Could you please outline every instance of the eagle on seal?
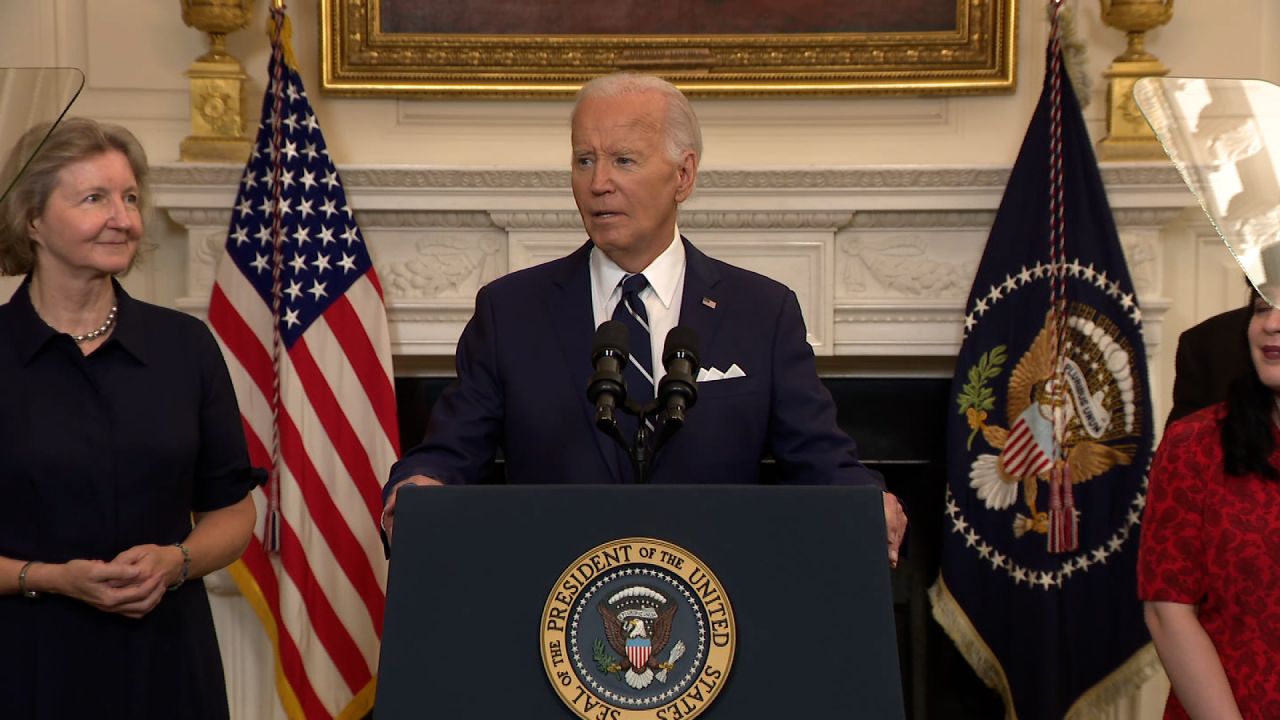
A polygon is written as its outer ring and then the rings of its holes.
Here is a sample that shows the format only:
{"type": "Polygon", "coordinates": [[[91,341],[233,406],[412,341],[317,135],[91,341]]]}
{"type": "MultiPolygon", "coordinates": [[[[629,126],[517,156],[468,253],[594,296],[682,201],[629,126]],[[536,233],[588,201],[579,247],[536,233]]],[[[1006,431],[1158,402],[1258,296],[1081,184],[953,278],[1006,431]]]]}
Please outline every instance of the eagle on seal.
{"type": "MultiPolygon", "coordinates": [[[[624,672],[624,681],[632,688],[643,689],[653,682],[656,670],[659,680],[665,681],[667,671],[671,669],[679,655],[674,648],[667,662],[660,662],[656,659],[669,643],[676,606],[655,590],[641,586],[635,586],[621,591],[597,605],[609,645],[622,659],[604,669],[608,672],[624,672]]],[[[679,651],[683,651],[683,644],[679,644],[679,651]]]]}

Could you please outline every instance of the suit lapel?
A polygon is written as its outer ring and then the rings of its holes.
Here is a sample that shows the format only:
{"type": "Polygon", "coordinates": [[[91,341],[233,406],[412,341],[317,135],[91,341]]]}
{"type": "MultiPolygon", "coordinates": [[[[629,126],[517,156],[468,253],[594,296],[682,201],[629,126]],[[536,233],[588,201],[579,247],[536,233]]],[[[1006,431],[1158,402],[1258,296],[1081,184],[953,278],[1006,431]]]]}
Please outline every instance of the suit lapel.
{"type": "Polygon", "coordinates": [[[589,256],[592,246],[590,241],[565,259],[553,280],[556,287],[551,299],[551,319],[562,355],[562,367],[566,368],[571,397],[577,397],[589,432],[595,437],[604,465],[612,475],[615,482],[621,481],[617,450],[614,441],[595,427],[595,406],[588,401],[586,392],[593,370],[590,362],[595,326],[591,297],[589,256]]]}
{"type": "Polygon", "coordinates": [[[707,348],[712,347],[724,314],[720,307],[719,287],[720,275],[713,262],[686,239],[682,237],[685,246],[686,268],[680,315],[680,324],[691,329],[695,332],[704,356],[707,348]]]}

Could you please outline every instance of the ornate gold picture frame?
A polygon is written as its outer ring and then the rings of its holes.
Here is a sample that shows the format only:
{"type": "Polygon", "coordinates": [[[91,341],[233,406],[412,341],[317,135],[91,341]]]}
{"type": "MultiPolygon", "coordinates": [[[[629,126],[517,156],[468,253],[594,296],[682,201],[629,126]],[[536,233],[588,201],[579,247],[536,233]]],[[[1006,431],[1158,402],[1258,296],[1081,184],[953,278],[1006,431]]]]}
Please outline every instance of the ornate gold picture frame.
{"type": "Polygon", "coordinates": [[[656,0],[617,0],[605,11],[570,0],[321,0],[323,89],[334,94],[556,98],[570,96],[588,78],[620,69],[658,73],[694,96],[995,93],[1011,91],[1015,83],[1016,0],[747,0],[687,0],[671,12],[656,0]],[[657,26],[674,34],[645,34],[657,26]]]}

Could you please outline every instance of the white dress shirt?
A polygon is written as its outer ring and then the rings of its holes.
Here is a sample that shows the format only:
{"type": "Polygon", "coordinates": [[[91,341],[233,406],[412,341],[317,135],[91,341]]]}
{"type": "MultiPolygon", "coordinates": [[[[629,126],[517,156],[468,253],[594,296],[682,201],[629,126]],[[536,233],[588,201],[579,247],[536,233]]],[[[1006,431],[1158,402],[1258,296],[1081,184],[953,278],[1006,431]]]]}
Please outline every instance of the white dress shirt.
{"type": "MultiPolygon", "coordinates": [[[[649,325],[655,396],[659,380],[666,374],[662,361],[662,353],[668,332],[677,325],[679,320],[686,263],[685,253],[677,226],[670,244],[643,272],[649,285],[639,295],[644,303],[649,325]]],[[[599,249],[593,247],[590,255],[593,313],[596,327],[611,319],[616,306],[621,300],[621,282],[629,273],[618,266],[599,249]]]]}

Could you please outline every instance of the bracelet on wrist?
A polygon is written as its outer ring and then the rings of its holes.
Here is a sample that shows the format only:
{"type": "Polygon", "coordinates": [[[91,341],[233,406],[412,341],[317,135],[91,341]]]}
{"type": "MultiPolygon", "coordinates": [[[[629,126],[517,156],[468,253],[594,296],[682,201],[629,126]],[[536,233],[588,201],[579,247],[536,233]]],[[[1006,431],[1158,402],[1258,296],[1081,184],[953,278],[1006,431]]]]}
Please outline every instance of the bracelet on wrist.
{"type": "Polygon", "coordinates": [[[181,551],[183,556],[183,561],[179,577],[175,583],[167,587],[167,591],[171,592],[176,590],[181,587],[188,577],[191,560],[188,549],[181,542],[172,544],[181,551]]]}
{"type": "Polygon", "coordinates": [[[21,568],[18,576],[20,593],[26,598],[31,599],[35,599],[40,597],[42,593],[27,588],[26,579],[29,569],[37,562],[32,560],[25,563],[21,568]]]}

